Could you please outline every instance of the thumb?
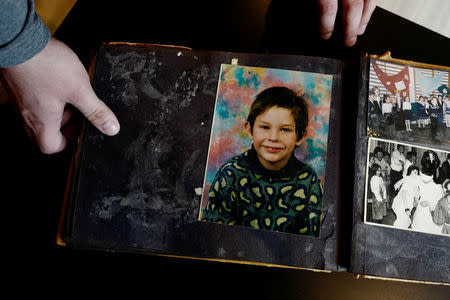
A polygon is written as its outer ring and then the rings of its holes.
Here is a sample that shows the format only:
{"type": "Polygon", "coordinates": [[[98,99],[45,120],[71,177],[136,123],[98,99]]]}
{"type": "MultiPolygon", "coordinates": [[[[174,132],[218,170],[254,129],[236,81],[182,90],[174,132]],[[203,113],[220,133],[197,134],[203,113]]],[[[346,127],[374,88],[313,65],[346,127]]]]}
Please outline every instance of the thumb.
{"type": "Polygon", "coordinates": [[[92,89],[89,84],[88,90],[84,93],[80,93],[75,101],[71,101],[71,104],[75,106],[88,120],[92,124],[103,133],[107,135],[112,136],[118,133],[120,129],[120,125],[116,117],[109,107],[102,101],[97,97],[92,89]]]}

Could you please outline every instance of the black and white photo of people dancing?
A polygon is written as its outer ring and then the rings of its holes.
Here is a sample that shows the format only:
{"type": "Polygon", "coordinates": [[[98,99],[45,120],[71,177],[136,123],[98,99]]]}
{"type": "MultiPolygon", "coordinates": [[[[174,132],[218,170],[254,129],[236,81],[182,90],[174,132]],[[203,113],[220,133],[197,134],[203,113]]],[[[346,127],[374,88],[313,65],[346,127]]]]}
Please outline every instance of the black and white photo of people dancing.
{"type": "Polygon", "coordinates": [[[450,235],[450,152],[419,147],[412,145],[384,140],[376,138],[370,138],[367,176],[366,181],[366,191],[365,222],[379,224],[396,228],[405,229],[429,233],[450,235]]]}

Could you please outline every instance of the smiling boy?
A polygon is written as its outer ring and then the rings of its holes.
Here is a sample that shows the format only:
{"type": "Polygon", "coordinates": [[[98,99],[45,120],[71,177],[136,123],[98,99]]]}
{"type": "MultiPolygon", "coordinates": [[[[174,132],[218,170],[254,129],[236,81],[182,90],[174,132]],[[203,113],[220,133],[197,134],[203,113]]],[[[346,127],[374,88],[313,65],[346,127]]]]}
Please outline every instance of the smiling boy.
{"type": "Polygon", "coordinates": [[[208,201],[202,213],[202,220],[249,227],[314,236],[319,236],[320,226],[320,219],[323,191],[320,180],[312,168],[297,159],[294,154],[294,149],[300,145],[305,134],[308,121],[308,108],[305,100],[289,89],[284,87],[272,87],[261,92],[256,98],[251,107],[245,126],[248,135],[253,141],[252,148],[228,160],[218,171],[211,185],[208,201]]]}

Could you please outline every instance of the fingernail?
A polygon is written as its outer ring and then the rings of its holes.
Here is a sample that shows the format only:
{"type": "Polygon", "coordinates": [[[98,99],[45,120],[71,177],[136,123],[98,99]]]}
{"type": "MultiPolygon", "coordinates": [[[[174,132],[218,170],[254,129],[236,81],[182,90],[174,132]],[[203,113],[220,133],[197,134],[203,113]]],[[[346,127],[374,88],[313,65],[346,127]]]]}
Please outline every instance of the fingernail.
{"type": "Polygon", "coordinates": [[[111,121],[107,121],[107,122],[103,124],[102,129],[105,134],[109,135],[113,135],[117,134],[118,130],[118,128],[115,123],[116,122],[111,121]]]}
{"type": "Polygon", "coordinates": [[[321,38],[325,40],[329,39],[331,37],[332,33],[323,33],[322,35],[321,33],[321,38]]]}
{"type": "Polygon", "coordinates": [[[365,24],[361,26],[359,31],[358,35],[362,35],[365,31],[367,26],[367,24],[365,24]]]}
{"type": "Polygon", "coordinates": [[[347,46],[353,46],[356,42],[357,38],[355,37],[353,37],[349,39],[347,43],[347,46]]]}

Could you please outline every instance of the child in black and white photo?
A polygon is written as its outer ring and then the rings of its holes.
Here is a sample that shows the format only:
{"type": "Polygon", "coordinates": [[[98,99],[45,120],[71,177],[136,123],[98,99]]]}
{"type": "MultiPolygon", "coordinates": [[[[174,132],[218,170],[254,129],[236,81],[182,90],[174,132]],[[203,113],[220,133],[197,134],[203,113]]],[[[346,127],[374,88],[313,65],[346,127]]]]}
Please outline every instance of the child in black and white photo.
{"type": "Polygon", "coordinates": [[[446,195],[447,187],[446,181],[450,181],[450,153],[439,150],[429,149],[401,143],[396,143],[391,141],[372,138],[369,141],[370,158],[368,160],[367,180],[365,221],[386,226],[437,234],[441,233],[445,224],[435,218],[435,214],[444,214],[444,219],[446,211],[436,211],[439,201],[446,195]],[[381,164],[382,152],[391,153],[391,171],[388,177],[383,179],[381,164]]]}

